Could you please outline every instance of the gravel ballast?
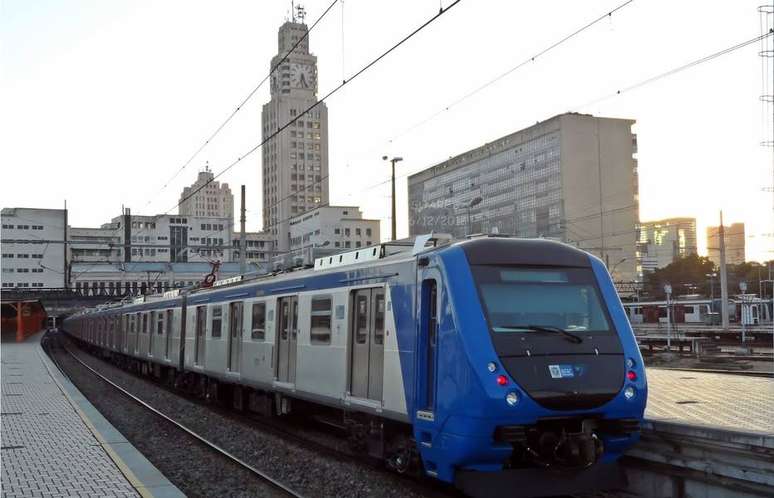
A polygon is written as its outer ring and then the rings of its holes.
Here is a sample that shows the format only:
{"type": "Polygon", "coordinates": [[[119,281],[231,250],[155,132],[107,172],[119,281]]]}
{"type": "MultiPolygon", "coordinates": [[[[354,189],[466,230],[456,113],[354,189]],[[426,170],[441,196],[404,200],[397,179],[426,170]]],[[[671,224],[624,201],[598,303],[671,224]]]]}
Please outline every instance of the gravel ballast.
{"type": "MultiPolygon", "coordinates": [[[[289,441],[205,406],[178,395],[148,380],[136,376],[75,348],[68,340],[62,340],[80,359],[120,386],[188,428],[289,487],[307,496],[353,497],[358,496],[389,497],[410,497],[457,494],[448,489],[435,490],[427,486],[419,486],[415,481],[345,458],[340,459],[303,447],[298,441],[289,441]]],[[[171,425],[150,414],[103,382],[65,353],[54,354],[72,381],[106,418],[176,485],[189,496],[271,496],[264,491],[248,487],[245,475],[256,478],[242,469],[237,472],[214,465],[209,451],[205,452],[199,443],[184,442],[170,429],[171,425]]]]}

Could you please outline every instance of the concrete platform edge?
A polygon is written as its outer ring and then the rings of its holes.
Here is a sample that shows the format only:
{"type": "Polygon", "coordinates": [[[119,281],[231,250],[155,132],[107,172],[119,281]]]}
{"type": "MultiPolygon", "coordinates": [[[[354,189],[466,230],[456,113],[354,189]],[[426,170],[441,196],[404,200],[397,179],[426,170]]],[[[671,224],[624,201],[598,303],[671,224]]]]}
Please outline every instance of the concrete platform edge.
{"type": "Polygon", "coordinates": [[[39,345],[37,352],[49,373],[70,404],[110,458],[130,483],[143,498],[178,498],[187,496],[173,484],[106,419],[66,377],[62,374],[39,345]]]}

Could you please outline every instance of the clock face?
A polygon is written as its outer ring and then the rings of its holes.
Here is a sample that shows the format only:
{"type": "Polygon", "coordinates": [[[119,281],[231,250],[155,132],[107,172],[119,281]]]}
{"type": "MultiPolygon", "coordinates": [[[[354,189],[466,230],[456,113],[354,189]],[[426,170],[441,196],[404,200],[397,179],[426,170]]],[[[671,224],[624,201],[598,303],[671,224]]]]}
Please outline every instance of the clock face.
{"type": "Polygon", "coordinates": [[[316,75],[313,65],[296,63],[291,65],[291,85],[296,88],[309,89],[316,90],[316,75]]]}

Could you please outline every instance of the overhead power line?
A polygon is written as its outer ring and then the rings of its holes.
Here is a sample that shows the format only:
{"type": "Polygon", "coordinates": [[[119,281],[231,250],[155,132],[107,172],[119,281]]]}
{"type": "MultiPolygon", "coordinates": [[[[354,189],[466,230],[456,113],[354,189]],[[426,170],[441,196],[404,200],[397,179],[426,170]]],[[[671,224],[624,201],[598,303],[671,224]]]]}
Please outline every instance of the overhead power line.
{"type": "Polygon", "coordinates": [[[580,106],[575,107],[574,109],[580,109],[626,93],[657,81],[702,64],[750,45],[759,42],[764,39],[774,35],[774,29],[767,33],[755,37],[692,61],[625,87],[605,96],[599,98],[580,106]]]}
{"type": "MultiPolygon", "coordinates": [[[[438,12],[375,58],[363,66],[349,78],[344,80],[324,96],[291,119],[266,138],[248,150],[210,179],[201,185],[188,195],[182,198],[180,201],[164,213],[167,213],[174,209],[193,196],[231,169],[244,159],[251,155],[269,141],[278,135],[287,128],[335,94],[342,88],[351,82],[391,53],[462,1],[456,0],[445,8],[441,8],[438,12]]],[[[273,203],[269,208],[277,205],[279,203],[273,203]]]]}
{"type": "Polygon", "coordinates": [[[220,132],[245,105],[271,76],[288,58],[291,54],[305,39],[309,37],[309,34],[317,25],[329,12],[337,2],[339,0],[333,0],[326,9],[308,29],[295,43],[279,61],[271,68],[269,72],[248,94],[219,126],[208,137],[171,177],[152,198],[148,200],[144,207],[146,207],[179,175],[220,132]]]}

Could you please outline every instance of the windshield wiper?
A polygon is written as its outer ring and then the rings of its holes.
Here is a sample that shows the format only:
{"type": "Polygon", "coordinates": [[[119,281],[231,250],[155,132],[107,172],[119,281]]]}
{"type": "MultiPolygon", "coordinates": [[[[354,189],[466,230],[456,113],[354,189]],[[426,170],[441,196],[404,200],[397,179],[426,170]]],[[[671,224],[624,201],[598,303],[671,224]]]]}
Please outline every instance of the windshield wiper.
{"type": "Polygon", "coordinates": [[[501,328],[517,330],[526,330],[536,332],[543,332],[547,333],[560,334],[572,342],[579,344],[583,342],[583,339],[579,336],[563,329],[559,327],[544,325],[500,325],[496,328],[501,328]]]}

